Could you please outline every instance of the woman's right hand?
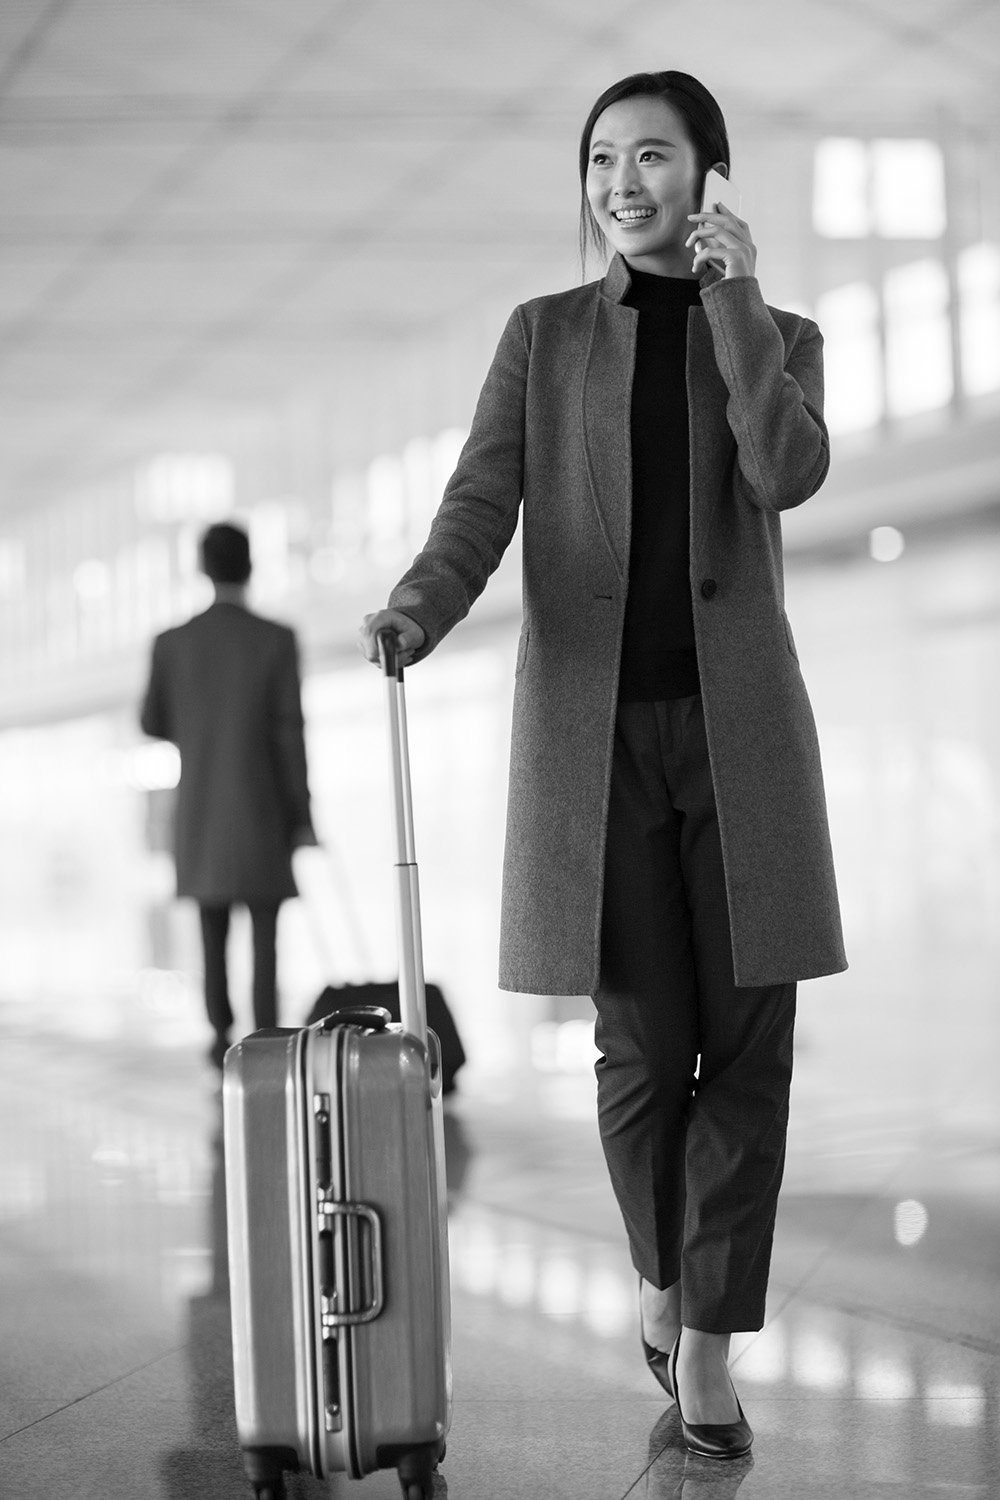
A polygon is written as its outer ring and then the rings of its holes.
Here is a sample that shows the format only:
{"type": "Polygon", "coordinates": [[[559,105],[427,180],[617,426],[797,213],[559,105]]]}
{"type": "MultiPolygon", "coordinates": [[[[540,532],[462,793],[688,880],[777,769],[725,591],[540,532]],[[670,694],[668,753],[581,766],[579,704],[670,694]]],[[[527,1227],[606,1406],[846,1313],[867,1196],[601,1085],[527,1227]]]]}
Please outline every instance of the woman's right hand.
{"type": "Polygon", "coordinates": [[[425,632],[415,621],[405,614],[396,610],[386,609],[365,616],[357,636],[358,649],[368,662],[379,664],[377,637],[378,632],[389,628],[397,635],[397,659],[400,666],[405,667],[411,663],[415,654],[422,646],[426,638],[425,632]]]}

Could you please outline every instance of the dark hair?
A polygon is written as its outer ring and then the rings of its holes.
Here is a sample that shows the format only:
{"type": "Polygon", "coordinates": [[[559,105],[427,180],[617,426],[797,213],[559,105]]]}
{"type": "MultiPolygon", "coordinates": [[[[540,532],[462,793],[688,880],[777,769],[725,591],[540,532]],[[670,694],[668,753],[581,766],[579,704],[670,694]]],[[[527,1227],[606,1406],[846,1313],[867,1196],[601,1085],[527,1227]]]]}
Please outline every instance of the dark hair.
{"type": "Polygon", "coordinates": [[[218,523],[209,527],[202,536],[200,545],[201,565],[205,574],[215,583],[243,584],[250,578],[251,562],[249,540],[247,533],[243,528],[229,523],[218,523]]]}
{"type": "Polygon", "coordinates": [[[699,197],[706,173],[717,162],[724,163],[728,173],[730,166],[730,147],[724,117],[716,100],[698,80],[686,73],[670,70],[629,75],[604,91],[591,108],[581,135],[579,161],[581,196],[579,243],[582,270],[585,275],[588,248],[604,249],[604,239],[591,210],[586,189],[591,137],[597,120],[603,111],[611,105],[624,99],[636,96],[660,98],[674,108],[684,121],[696,158],[699,174],[699,197]]]}

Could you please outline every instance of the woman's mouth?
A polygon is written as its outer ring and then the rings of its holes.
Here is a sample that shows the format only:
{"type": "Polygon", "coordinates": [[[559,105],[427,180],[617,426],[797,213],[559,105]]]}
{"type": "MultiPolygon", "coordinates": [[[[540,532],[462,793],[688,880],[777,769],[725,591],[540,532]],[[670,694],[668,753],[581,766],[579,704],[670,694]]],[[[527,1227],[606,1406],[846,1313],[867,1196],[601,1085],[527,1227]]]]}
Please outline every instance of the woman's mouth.
{"type": "Polygon", "coordinates": [[[656,209],[645,207],[638,208],[625,208],[611,211],[611,215],[617,223],[623,226],[630,226],[639,224],[649,219],[655,215],[656,209]]]}

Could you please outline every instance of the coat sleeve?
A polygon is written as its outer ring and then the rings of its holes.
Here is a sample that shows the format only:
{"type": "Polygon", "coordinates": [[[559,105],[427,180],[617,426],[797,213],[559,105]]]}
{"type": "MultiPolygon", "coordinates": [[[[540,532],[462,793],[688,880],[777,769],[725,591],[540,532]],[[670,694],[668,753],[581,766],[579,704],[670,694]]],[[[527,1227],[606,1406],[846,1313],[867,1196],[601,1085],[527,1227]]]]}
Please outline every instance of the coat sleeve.
{"type": "Polygon", "coordinates": [[[164,655],[163,637],[156,637],[153,646],[149,679],[140,711],[140,725],[145,734],[158,738],[169,740],[175,738],[170,716],[167,679],[168,675],[164,655]]]}
{"type": "Polygon", "coordinates": [[[717,365],[728,389],[727,418],[737,444],[739,471],[748,500],[763,510],[779,511],[798,506],[818,490],[829,468],[829,440],[823,417],[823,338],[816,324],[804,318],[797,336],[789,349],[765,302],[755,277],[720,279],[706,289],[702,301],[710,321],[717,365]]]}
{"type": "Polygon", "coordinates": [[[305,747],[298,646],[294,631],[284,631],[273,680],[270,707],[270,737],[274,752],[273,761],[282,804],[285,809],[289,834],[312,830],[312,822],[305,747]]]}
{"type": "Polygon", "coordinates": [[[500,561],[516,530],[523,485],[528,344],[519,307],[507,322],[478,401],[470,431],[423,548],[389,597],[389,606],[409,615],[423,628],[427,639],[413,660],[422,660],[467,613],[500,561]]]}

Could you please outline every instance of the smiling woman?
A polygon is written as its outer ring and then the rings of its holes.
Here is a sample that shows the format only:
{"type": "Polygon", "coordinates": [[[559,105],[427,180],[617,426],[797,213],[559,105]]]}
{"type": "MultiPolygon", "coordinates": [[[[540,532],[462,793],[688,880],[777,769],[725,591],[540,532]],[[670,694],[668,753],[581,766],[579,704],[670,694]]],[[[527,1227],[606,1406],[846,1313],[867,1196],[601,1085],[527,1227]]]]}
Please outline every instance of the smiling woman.
{"type": "Polygon", "coordinates": [[[713,96],[690,74],[669,73],[632,75],[607,89],[593,105],[580,135],[579,162],[581,189],[580,232],[581,265],[585,268],[588,247],[604,250],[606,243],[629,258],[630,263],[648,272],[685,277],[697,274],[691,258],[685,254],[685,238],[690,232],[689,216],[701,209],[701,189],[710,167],[729,177],[730,147],[723,114],[713,96]]]}
{"type": "Polygon", "coordinates": [[[423,549],[381,610],[365,618],[359,646],[374,662],[378,629],[397,630],[402,664],[421,661],[471,608],[523,518],[524,620],[517,656],[501,933],[501,987],[537,994],[590,994],[597,1010],[598,1115],[604,1150],[638,1273],[645,1358],[655,1378],[677,1400],[687,1447],[722,1460],[747,1453],[753,1437],[727,1372],[730,1331],[761,1329],[788,1111],[797,981],[846,968],[815,726],[784,611],[779,513],[815,493],[829,466],[822,407],[822,341],[815,323],[763,303],[750,228],[721,202],[700,206],[708,169],[728,175],[729,142],[719,105],[695,78],[673,71],[623,78],[593,104],[580,139],[581,238],[612,252],[601,280],[525,303],[511,314],[483,389],[472,426],[423,549]]]}

